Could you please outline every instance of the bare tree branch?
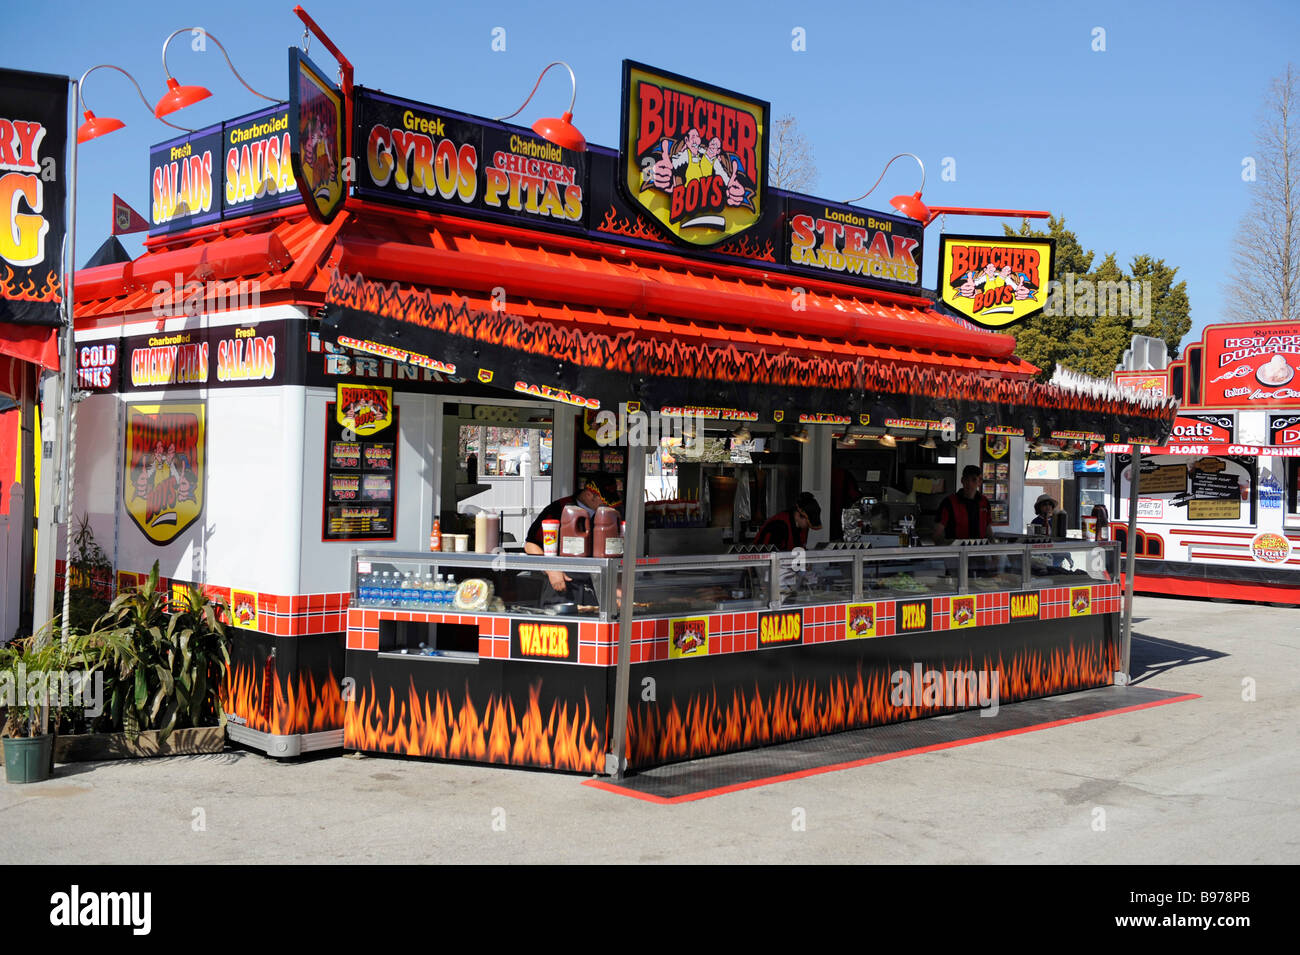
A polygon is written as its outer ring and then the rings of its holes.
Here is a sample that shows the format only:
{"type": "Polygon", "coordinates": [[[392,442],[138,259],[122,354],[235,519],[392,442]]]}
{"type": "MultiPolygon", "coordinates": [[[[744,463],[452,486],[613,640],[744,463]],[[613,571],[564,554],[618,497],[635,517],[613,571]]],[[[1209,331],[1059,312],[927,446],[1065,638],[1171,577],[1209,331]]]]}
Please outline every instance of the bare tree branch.
{"type": "Polygon", "coordinates": [[[772,123],[770,154],[769,183],[774,187],[799,192],[806,192],[816,181],[817,169],[814,163],[812,147],[799,132],[796,118],[792,115],[785,115],[772,123]]]}
{"type": "Polygon", "coordinates": [[[1297,88],[1298,75],[1290,63],[1283,74],[1272,81],[1264,102],[1264,110],[1256,138],[1255,181],[1251,186],[1251,205],[1238,230],[1233,259],[1234,270],[1228,312],[1235,320],[1252,322],[1300,320],[1300,93],[1297,88]]]}

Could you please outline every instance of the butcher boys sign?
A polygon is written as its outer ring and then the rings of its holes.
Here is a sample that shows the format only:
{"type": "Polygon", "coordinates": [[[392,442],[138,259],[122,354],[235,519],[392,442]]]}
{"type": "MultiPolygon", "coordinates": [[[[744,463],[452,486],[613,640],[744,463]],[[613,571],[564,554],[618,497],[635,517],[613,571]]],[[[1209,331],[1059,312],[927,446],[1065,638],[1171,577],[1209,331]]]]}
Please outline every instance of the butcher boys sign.
{"type": "Polygon", "coordinates": [[[1048,282],[1051,278],[1055,240],[1034,238],[984,237],[945,234],[941,236],[939,290],[944,304],[968,320],[988,328],[1001,328],[1040,313],[1047,304],[1048,282]]]}
{"type": "Polygon", "coordinates": [[[743,233],[759,221],[766,198],[769,104],[629,61],[624,61],[622,133],[618,180],[626,195],[677,241],[691,246],[712,246],[743,233]]]}

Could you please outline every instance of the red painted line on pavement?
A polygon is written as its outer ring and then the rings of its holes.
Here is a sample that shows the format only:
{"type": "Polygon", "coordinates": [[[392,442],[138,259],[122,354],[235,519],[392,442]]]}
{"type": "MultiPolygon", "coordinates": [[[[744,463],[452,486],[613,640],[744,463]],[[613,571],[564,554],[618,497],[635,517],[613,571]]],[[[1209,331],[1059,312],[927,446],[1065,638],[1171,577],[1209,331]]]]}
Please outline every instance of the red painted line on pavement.
{"type": "Polygon", "coordinates": [[[729,793],[868,765],[910,756],[953,748],[1101,718],[1201,698],[1199,694],[1190,693],[1175,697],[1036,724],[1029,726],[875,756],[772,776],[674,797],[663,797],[627,789],[602,779],[584,780],[583,785],[658,804],[669,805],[699,800],[729,793]]]}

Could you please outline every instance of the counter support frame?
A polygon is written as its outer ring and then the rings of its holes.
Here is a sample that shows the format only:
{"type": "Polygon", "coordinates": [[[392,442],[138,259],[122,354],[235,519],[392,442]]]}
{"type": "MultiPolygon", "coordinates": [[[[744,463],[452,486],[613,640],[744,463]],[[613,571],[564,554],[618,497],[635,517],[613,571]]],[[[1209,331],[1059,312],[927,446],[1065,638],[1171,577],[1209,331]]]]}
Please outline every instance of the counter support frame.
{"type": "Polygon", "coordinates": [[[613,732],[612,749],[606,755],[606,774],[622,779],[626,769],[626,746],[634,604],[635,570],[643,536],[644,508],[641,504],[644,498],[645,449],[633,443],[629,446],[627,477],[624,499],[627,518],[627,533],[624,545],[622,576],[622,597],[619,619],[618,654],[615,679],[613,732]]]}

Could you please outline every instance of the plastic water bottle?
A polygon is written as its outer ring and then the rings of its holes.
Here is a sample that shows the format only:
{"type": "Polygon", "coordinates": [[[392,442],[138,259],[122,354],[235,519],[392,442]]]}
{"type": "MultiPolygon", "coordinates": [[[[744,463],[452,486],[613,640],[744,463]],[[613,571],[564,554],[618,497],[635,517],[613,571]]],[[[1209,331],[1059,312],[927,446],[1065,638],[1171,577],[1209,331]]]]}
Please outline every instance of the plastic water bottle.
{"type": "Polygon", "coordinates": [[[446,596],[445,600],[447,609],[450,610],[454,608],[454,603],[457,586],[455,579],[449,572],[446,577],[445,592],[446,596]]]}
{"type": "Polygon", "coordinates": [[[434,586],[432,576],[426,572],[421,582],[420,597],[420,605],[422,610],[429,610],[434,604],[435,596],[433,586],[434,586]]]}

